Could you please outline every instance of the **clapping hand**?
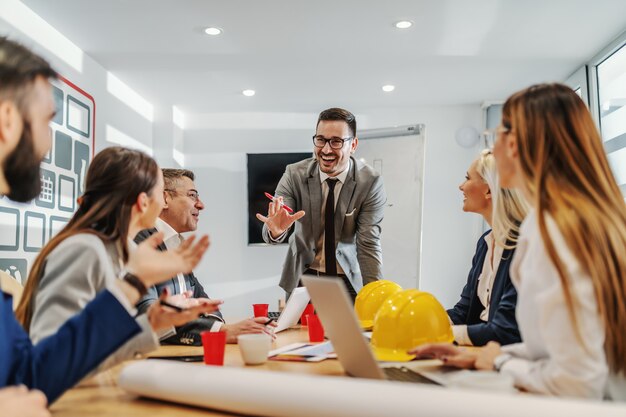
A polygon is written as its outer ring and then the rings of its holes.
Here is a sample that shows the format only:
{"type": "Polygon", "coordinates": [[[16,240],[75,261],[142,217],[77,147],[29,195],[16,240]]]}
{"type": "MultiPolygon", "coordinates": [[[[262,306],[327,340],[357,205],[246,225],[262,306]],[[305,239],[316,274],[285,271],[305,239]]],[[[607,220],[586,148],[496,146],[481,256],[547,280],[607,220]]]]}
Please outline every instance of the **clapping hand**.
{"type": "Polygon", "coordinates": [[[198,239],[192,236],[187,239],[175,250],[159,251],[157,247],[163,240],[163,233],[155,233],[140,244],[138,246],[136,250],[130,252],[127,268],[130,272],[139,277],[147,288],[148,287],[164,281],[180,273],[189,273],[199,262],[209,246],[209,237],[205,235],[198,239]]]}

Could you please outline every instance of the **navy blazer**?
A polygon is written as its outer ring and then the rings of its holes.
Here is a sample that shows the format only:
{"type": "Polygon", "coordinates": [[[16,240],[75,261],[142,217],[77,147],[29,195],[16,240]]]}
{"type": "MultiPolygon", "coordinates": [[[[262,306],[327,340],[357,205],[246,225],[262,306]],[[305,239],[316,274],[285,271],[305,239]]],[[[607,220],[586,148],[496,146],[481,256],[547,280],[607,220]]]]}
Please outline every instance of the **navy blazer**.
{"type": "MultiPolygon", "coordinates": [[[[161,342],[164,344],[177,344],[202,346],[201,333],[210,330],[216,321],[225,322],[219,310],[210,314],[206,314],[181,326],[176,327],[176,334],[167,338],[161,342]]],[[[138,302],[137,307],[140,313],[146,312],[150,305],[157,301],[164,289],[167,288],[170,295],[181,294],[177,276],[172,278],[148,289],[148,293],[138,302]]],[[[192,298],[209,298],[196,276],[192,272],[188,274],[184,274],[185,284],[187,288],[193,292],[192,298]]],[[[134,239],[136,243],[140,243],[147,238],[157,232],[156,228],[141,230],[134,239]]],[[[168,250],[163,242],[158,246],[158,250],[165,251],[168,250]]]]}
{"type": "Polygon", "coordinates": [[[25,384],[28,388],[42,390],[50,403],[54,401],[66,390],[73,386],[122,345],[141,330],[135,320],[113,295],[108,291],[103,291],[78,314],[69,320],[54,334],[42,340],[34,347],[26,333],[16,319],[12,309],[12,296],[0,291],[0,388],[11,385],[25,384]]]}
{"type": "Polygon", "coordinates": [[[521,342],[521,340],[515,316],[515,310],[517,299],[517,292],[510,279],[509,270],[515,249],[504,250],[493,284],[487,323],[481,320],[480,315],[484,308],[477,294],[478,283],[488,247],[484,238],[491,231],[487,231],[479,239],[467,282],[462,291],[461,298],[453,308],[447,311],[450,318],[455,325],[467,325],[468,336],[475,346],[481,346],[490,341],[495,341],[503,345],[521,342]]]}

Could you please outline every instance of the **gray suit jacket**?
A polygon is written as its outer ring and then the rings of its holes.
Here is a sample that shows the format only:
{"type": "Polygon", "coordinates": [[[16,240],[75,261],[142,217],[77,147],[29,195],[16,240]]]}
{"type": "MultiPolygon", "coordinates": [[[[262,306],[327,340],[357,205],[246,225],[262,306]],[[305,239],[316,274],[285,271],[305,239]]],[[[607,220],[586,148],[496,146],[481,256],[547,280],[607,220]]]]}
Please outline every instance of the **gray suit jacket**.
{"type": "MultiPolygon", "coordinates": [[[[335,211],[335,228],[336,258],[357,293],[365,284],[382,278],[382,252],[380,240],[381,226],[386,198],[382,178],[369,166],[351,157],[352,165],[340,192],[335,211]]],[[[276,189],[276,195],[284,197],[284,203],[296,211],[304,210],[307,214],[295,224],[295,231],[289,239],[289,248],[283,269],[280,285],[289,295],[297,285],[301,275],[314,260],[316,253],[316,242],[324,230],[322,224],[322,192],[317,161],[313,157],[288,166],[276,189]]],[[[274,243],[270,238],[268,228],[264,225],[263,236],[265,242],[274,243]]]]}
{"type": "MultiPolygon", "coordinates": [[[[102,291],[106,289],[113,291],[121,269],[118,251],[115,242],[103,242],[98,236],[88,233],[80,233],[65,239],[48,255],[35,300],[35,307],[30,329],[30,337],[34,343],[54,333],[73,316],[81,311],[102,291]]],[[[158,336],[152,329],[146,315],[142,314],[136,320],[143,330],[106,359],[91,375],[109,368],[125,360],[131,359],[138,354],[144,354],[159,348],[158,336]]]]}

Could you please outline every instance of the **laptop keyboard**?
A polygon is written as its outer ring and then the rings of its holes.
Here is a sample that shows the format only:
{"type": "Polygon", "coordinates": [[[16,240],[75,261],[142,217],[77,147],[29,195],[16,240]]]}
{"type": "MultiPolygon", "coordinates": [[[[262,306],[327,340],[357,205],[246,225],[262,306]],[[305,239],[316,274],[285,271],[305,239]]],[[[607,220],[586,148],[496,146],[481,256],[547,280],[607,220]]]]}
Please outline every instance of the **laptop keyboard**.
{"type": "Polygon", "coordinates": [[[386,367],[382,368],[388,380],[403,382],[423,383],[428,384],[441,385],[441,384],[411,370],[405,367],[386,367]]]}
{"type": "Polygon", "coordinates": [[[273,319],[278,319],[280,315],[280,312],[268,312],[268,318],[273,319]]]}

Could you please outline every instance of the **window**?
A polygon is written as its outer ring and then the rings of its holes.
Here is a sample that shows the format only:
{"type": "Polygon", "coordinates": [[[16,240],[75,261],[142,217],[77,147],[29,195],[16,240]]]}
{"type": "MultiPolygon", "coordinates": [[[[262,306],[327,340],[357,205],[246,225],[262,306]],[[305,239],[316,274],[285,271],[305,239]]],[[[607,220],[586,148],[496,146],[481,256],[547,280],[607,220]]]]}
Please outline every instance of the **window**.
{"type": "Polygon", "coordinates": [[[626,46],[623,45],[596,66],[598,99],[597,108],[600,128],[607,155],[617,181],[626,197],[626,46]]]}
{"type": "Polygon", "coordinates": [[[572,74],[570,76],[566,81],[565,79],[565,84],[570,86],[589,107],[588,93],[587,66],[588,65],[584,65],[572,74]]]}

